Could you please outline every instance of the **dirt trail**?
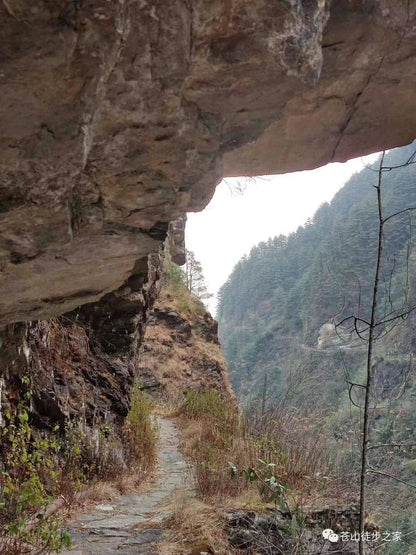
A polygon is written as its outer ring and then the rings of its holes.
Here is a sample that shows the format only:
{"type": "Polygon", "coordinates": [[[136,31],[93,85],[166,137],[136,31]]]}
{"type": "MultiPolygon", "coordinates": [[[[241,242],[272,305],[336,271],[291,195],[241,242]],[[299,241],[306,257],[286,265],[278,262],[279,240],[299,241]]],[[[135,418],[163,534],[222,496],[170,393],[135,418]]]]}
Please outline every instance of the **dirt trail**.
{"type": "Polygon", "coordinates": [[[97,505],[93,511],[79,516],[70,526],[70,533],[72,540],[72,548],[63,554],[81,555],[94,554],[106,555],[123,554],[157,554],[156,544],[164,539],[163,521],[171,515],[167,505],[172,499],[172,495],[175,491],[186,487],[187,469],[186,464],[178,448],[179,441],[177,428],[171,420],[158,418],[159,432],[158,464],[154,483],[148,493],[131,495],[121,495],[107,505],[97,505]]]}

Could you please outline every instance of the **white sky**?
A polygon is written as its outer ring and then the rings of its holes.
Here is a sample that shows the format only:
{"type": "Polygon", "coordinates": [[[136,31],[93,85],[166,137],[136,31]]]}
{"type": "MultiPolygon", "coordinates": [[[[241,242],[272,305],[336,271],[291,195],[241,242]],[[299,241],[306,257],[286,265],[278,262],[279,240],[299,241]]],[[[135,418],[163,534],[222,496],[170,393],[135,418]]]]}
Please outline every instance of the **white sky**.
{"type": "Polygon", "coordinates": [[[376,160],[377,153],[366,157],[354,159],[343,164],[335,163],[313,170],[273,176],[258,177],[248,183],[245,192],[241,195],[231,192],[226,182],[230,183],[239,178],[230,178],[220,183],[210,204],[201,212],[188,214],[186,234],[186,244],[188,249],[194,251],[196,258],[201,262],[209,291],[214,294],[214,298],[208,301],[209,308],[214,314],[216,305],[216,295],[222,284],[226,281],[234,266],[244,254],[248,254],[252,247],[260,242],[281,234],[286,235],[295,230],[314,214],[320,205],[325,201],[329,202],[335,194],[346,182],[352,174],[361,170],[365,164],[376,160]]]}

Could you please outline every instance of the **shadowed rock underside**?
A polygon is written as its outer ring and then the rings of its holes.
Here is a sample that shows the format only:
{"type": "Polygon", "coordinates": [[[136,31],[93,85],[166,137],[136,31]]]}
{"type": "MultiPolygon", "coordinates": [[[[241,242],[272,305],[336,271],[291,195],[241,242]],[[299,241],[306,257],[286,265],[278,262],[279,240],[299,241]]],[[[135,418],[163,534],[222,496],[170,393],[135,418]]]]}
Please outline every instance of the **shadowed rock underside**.
{"type": "Polygon", "coordinates": [[[35,0],[29,5],[22,0],[8,0],[1,3],[0,105],[0,323],[48,318],[94,302],[122,286],[134,274],[137,261],[158,250],[172,220],[206,205],[222,175],[250,175],[299,170],[410,142],[415,133],[415,2],[386,0],[346,1],[312,0],[174,1],[35,0]]]}

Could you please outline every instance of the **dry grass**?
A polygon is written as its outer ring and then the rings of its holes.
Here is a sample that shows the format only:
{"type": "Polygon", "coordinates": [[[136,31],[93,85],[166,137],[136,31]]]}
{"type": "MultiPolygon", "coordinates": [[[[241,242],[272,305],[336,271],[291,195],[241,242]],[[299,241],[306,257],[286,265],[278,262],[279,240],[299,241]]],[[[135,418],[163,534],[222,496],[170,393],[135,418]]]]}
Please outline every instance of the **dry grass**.
{"type": "Polygon", "coordinates": [[[222,507],[209,505],[199,500],[191,499],[182,495],[177,495],[172,503],[173,515],[165,524],[169,531],[168,540],[158,545],[158,554],[163,555],[172,555],[197,554],[204,552],[222,555],[231,555],[236,552],[231,548],[224,530],[224,523],[222,515],[222,507]]]}
{"type": "Polygon", "coordinates": [[[240,476],[232,477],[229,462],[233,463],[239,468],[248,468],[253,459],[251,446],[244,438],[238,435],[234,438],[222,431],[220,426],[215,424],[211,426],[201,421],[196,421],[188,424],[183,431],[183,451],[193,461],[195,486],[198,495],[203,499],[207,500],[219,497],[235,496],[241,493],[246,486],[244,478],[240,476]]]}
{"type": "Polygon", "coordinates": [[[229,461],[239,468],[247,468],[251,464],[254,455],[252,441],[244,434],[239,415],[232,405],[215,390],[208,391],[188,393],[186,402],[181,411],[181,415],[184,421],[182,428],[183,436],[182,448],[186,456],[192,460],[194,470],[195,486],[198,495],[204,500],[237,495],[245,488],[245,481],[242,475],[232,476],[229,461]]]}
{"type": "Polygon", "coordinates": [[[153,418],[153,401],[136,385],[133,389],[131,397],[131,406],[126,420],[123,432],[124,448],[130,467],[134,469],[139,479],[142,480],[152,472],[155,466],[157,459],[158,428],[153,418]]]}
{"type": "Polygon", "coordinates": [[[328,478],[331,473],[330,451],[328,447],[328,439],[322,431],[312,430],[308,418],[300,418],[296,415],[286,410],[277,408],[262,417],[254,412],[246,416],[246,421],[250,434],[256,438],[261,452],[261,458],[274,463],[276,472],[282,482],[295,488],[318,482],[328,478]]]}
{"type": "Polygon", "coordinates": [[[325,444],[325,439],[312,435],[307,422],[285,414],[274,414],[274,419],[256,419],[253,414],[249,419],[243,419],[228,401],[215,390],[201,392],[190,392],[185,403],[180,412],[182,419],[182,448],[185,454],[193,463],[196,490],[199,497],[205,501],[222,500],[248,493],[259,500],[259,479],[254,484],[247,483],[245,470],[253,469],[264,478],[275,476],[278,482],[294,492],[298,491],[303,493],[288,496],[297,504],[300,497],[307,497],[327,486],[330,476],[329,454],[325,444]],[[229,463],[233,464],[239,470],[233,475],[229,463]],[[260,459],[273,464],[270,468],[261,463],[260,459]]]}
{"type": "Polygon", "coordinates": [[[152,485],[151,480],[141,481],[138,477],[136,473],[129,473],[125,472],[120,474],[117,479],[105,481],[101,480],[92,484],[87,488],[83,490],[81,495],[73,500],[73,502],[65,505],[65,516],[66,520],[70,520],[74,519],[76,515],[91,511],[98,504],[110,504],[121,495],[130,494],[145,494],[151,489],[152,485]]]}
{"type": "MultiPolygon", "coordinates": [[[[169,522],[170,533],[167,541],[160,545],[158,552],[164,555],[195,554],[202,552],[225,555],[239,553],[228,542],[224,513],[245,509],[261,512],[270,506],[270,495],[260,491],[265,479],[275,475],[278,482],[288,488],[282,496],[284,505],[297,516],[293,539],[293,553],[299,553],[298,548],[301,544],[303,507],[308,503],[318,500],[328,486],[329,459],[324,438],[312,434],[307,422],[283,412],[276,411],[269,419],[259,419],[253,414],[250,419],[243,419],[233,406],[215,390],[188,393],[186,401],[179,412],[182,435],[182,450],[192,463],[197,500],[181,499],[175,501],[173,515],[169,522]],[[246,480],[249,469],[253,469],[260,477],[252,482],[246,480]],[[230,461],[237,467],[238,473],[231,473],[230,461]],[[273,467],[267,467],[259,459],[274,463],[273,467]]],[[[340,499],[336,489],[332,486],[330,505],[340,499]]],[[[331,486],[335,483],[331,476],[331,486]]]]}
{"type": "Polygon", "coordinates": [[[230,399],[235,397],[230,386],[224,357],[219,345],[206,339],[200,331],[201,314],[193,312],[193,310],[179,310],[174,301],[168,286],[165,286],[156,304],[166,310],[176,310],[187,322],[191,326],[192,331],[189,337],[178,335],[177,330],[170,327],[162,321],[147,327],[145,338],[145,347],[141,353],[139,362],[140,366],[150,371],[164,387],[165,393],[172,398],[179,397],[183,391],[202,389],[220,388],[225,389],[230,399]]]}
{"type": "Polygon", "coordinates": [[[177,266],[167,263],[165,263],[164,272],[165,273],[163,287],[160,299],[166,307],[177,311],[190,317],[200,317],[204,315],[206,311],[206,309],[202,301],[188,290],[185,284],[183,273],[181,271],[177,266]]]}

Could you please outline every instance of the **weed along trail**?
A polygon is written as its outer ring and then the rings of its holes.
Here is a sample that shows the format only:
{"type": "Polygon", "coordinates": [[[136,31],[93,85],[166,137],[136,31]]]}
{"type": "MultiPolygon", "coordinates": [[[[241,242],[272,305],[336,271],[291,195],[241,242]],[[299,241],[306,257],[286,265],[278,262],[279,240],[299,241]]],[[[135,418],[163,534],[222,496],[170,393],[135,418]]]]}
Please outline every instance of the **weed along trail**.
{"type": "Polygon", "coordinates": [[[79,515],[70,525],[70,533],[72,541],[72,546],[70,550],[63,553],[74,555],[128,553],[157,553],[156,544],[164,539],[163,521],[171,515],[168,506],[174,492],[186,487],[187,469],[186,464],[178,448],[179,442],[177,427],[170,419],[158,418],[159,434],[158,461],[155,478],[151,488],[147,493],[122,495],[106,505],[97,505],[92,512],[79,515]]]}

